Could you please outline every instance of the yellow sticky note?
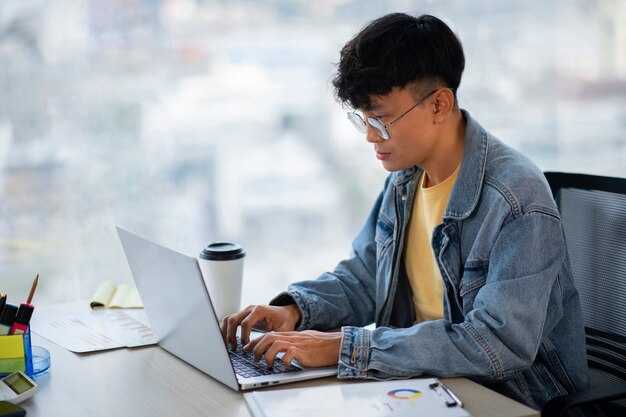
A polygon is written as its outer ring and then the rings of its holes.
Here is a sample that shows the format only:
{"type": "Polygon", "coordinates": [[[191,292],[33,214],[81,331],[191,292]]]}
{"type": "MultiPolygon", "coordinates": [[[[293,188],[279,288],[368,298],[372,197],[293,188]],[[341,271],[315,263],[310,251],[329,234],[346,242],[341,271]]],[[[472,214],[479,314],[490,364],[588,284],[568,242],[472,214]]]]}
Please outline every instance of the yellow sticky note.
{"type": "Polygon", "coordinates": [[[0,358],[17,358],[24,357],[25,354],[24,349],[24,340],[22,335],[11,335],[9,336],[0,336],[0,358]]]}
{"type": "Polygon", "coordinates": [[[25,361],[24,340],[22,335],[11,335],[9,336],[0,336],[0,374],[6,374],[18,371],[25,371],[25,361]]]}

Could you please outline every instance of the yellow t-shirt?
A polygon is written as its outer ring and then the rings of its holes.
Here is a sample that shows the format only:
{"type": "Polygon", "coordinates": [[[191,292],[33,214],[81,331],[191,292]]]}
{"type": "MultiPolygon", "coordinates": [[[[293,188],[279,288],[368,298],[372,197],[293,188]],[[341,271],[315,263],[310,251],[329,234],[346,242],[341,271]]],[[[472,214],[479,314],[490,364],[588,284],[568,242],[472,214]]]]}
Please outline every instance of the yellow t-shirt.
{"type": "Polygon", "coordinates": [[[443,283],[440,271],[437,265],[431,243],[433,229],[442,222],[442,218],[449,199],[450,194],[457,178],[460,167],[460,163],[453,173],[445,181],[424,189],[425,174],[422,174],[415,196],[408,228],[404,256],[405,267],[412,290],[417,322],[426,321],[443,318],[443,283]]]}

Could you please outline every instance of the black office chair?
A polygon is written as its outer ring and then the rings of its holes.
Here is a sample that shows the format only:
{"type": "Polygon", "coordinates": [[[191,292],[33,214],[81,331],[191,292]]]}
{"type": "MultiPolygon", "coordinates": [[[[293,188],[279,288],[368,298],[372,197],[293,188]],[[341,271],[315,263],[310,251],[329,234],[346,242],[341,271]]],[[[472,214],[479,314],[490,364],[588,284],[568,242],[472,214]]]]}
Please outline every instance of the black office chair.
{"type": "Polygon", "coordinates": [[[545,404],[541,411],[541,417],[563,416],[569,408],[594,404],[600,407],[606,416],[626,417],[626,179],[577,174],[547,172],[546,176],[560,211],[572,266],[575,284],[579,292],[584,318],[591,390],[553,398],[545,404]]]}

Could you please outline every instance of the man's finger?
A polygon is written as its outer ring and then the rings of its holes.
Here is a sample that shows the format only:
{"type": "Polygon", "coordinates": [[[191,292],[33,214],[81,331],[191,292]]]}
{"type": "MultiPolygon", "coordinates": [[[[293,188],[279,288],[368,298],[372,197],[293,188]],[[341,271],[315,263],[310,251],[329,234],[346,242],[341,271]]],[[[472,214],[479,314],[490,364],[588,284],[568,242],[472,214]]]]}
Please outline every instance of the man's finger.
{"type": "Polygon", "coordinates": [[[269,332],[249,343],[250,347],[253,353],[255,362],[258,362],[269,347],[276,339],[276,333],[272,332],[269,332]]]}
{"type": "Polygon", "coordinates": [[[223,337],[226,341],[227,335],[227,321],[228,317],[227,315],[220,323],[220,330],[223,337]]]}
{"type": "Polygon", "coordinates": [[[270,345],[269,345],[267,350],[264,355],[266,364],[269,368],[273,367],[275,358],[278,353],[285,351],[290,348],[291,344],[289,342],[282,340],[276,340],[270,345]]]}
{"type": "Polygon", "coordinates": [[[226,340],[227,344],[231,346],[232,349],[236,349],[237,345],[237,340],[236,335],[237,329],[242,320],[244,320],[250,313],[251,308],[250,306],[245,309],[239,312],[232,315],[226,317],[224,320],[226,328],[226,340]]]}
{"type": "Polygon", "coordinates": [[[264,315],[261,310],[261,308],[257,307],[252,310],[240,323],[241,329],[241,339],[244,346],[248,344],[250,340],[249,336],[252,329],[258,322],[263,321],[262,319],[264,315]]]}
{"type": "Polygon", "coordinates": [[[295,358],[296,359],[301,363],[303,362],[297,357],[299,356],[303,353],[302,350],[297,347],[292,345],[285,352],[285,353],[281,359],[287,368],[288,367],[292,366],[292,362],[295,358]]]}

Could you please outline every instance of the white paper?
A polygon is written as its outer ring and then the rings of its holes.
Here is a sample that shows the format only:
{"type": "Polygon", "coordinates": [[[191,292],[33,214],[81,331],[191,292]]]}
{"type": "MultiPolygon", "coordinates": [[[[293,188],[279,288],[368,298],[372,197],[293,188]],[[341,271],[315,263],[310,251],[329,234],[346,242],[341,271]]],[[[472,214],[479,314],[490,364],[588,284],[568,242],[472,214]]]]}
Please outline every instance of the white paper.
{"type": "Polygon", "coordinates": [[[124,309],[90,310],[88,301],[79,301],[36,308],[33,318],[30,323],[31,331],[73,352],[87,352],[124,347],[132,347],[148,345],[156,343],[155,337],[151,329],[144,309],[124,309]]]}
{"type": "Polygon", "coordinates": [[[255,391],[243,395],[254,417],[320,417],[343,416],[374,417],[412,417],[416,416],[445,417],[469,417],[468,412],[459,406],[448,407],[437,392],[428,386],[437,381],[432,378],[421,378],[418,379],[352,383],[319,387],[301,388],[272,391],[255,391]]]}

